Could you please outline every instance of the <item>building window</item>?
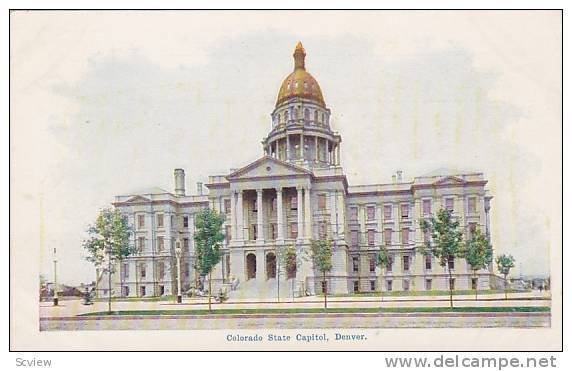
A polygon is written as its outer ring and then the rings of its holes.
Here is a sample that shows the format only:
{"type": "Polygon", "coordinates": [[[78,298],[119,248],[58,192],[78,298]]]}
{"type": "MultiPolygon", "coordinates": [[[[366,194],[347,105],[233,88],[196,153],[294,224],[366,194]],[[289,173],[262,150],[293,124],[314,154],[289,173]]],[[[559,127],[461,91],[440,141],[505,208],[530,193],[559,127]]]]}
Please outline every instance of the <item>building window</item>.
{"type": "Polygon", "coordinates": [[[230,214],[231,210],[231,200],[229,199],[225,199],[224,202],[224,208],[225,214],[230,214]]]}
{"type": "Polygon", "coordinates": [[[158,237],[157,238],[157,250],[158,252],[162,252],[164,249],[164,237],[160,237],[162,236],[158,237]]]}
{"type": "MultiPolygon", "coordinates": [[[[304,111],[304,119],[307,121],[309,121],[310,117],[310,113],[309,109],[306,108],[304,111]]],[[[307,84],[305,81],[304,86],[306,88],[307,88],[307,84]]]]}
{"type": "Polygon", "coordinates": [[[477,228],[477,224],[473,222],[471,222],[470,224],[469,222],[469,226],[468,230],[469,234],[469,239],[473,237],[475,233],[477,228]]]}
{"type": "Polygon", "coordinates": [[[388,280],[387,279],[386,284],[387,291],[392,291],[392,280],[388,280]]]}
{"type": "Polygon", "coordinates": [[[387,272],[392,272],[393,265],[394,259],[394,258],[391,254],[388,258],[388,263],[386,269],[387,272]]]}
{"type": "Polygon", "coordinates": [[[409,244],[409,230],[408,228],[404,228],[402,231],[402,244],[409,244]]]}
{"type": "Polygon", "coordinates": [[[471,286],[472,290],[477,290],[478,284],[478,278],[472,278],[471,281],[471,286]]]}
{"type": "Polygon", "coordinates": [[[432,268],[432,257],[430,255],[426,255],[425,258],[425,269],[427,270],[431,270],[432,268]]]}
{"type": "Polygon", "coordinates": [[[425,243],[431,242],[430,241],[431,237],[431,232],[429,230],[425,230],[424,232],[423,230],[423,238],[425,243]]]}
{"type": "Polygon", "coordinates": [[[298,230],[297,225],[296,223],[292,223],[290,226],[291,237],[292,239],[296,239],[298,236],[298,230]]]}
{"type": "Polygon", "coordinates": [[[225,229],[226,231],[226,238],[227,242],[231,241],[232,237],[231,230],[231,226],[229,225],[227,225],[225,229]]]}
{"type": "Polygon", "coordinates": [[[367,231],[368,241],[368,245],[370,246],[374,246],[375,244],[375,231],[373,230],[369,230],[367,231]]]}
{"type": "Polygon", "coordinates": [[[352,269],[354,273],[360,272],[359,271],[359,257],[355,256],[353,256],[352,259],[352,269]]]}
{"type": "Polygon", "coordinates": [[[144,229],[145,227],[145,215],[138,215],[138,228],[140,229],[144,229]]]}
{"type": "Polygon", "coordinates": [[[124,297],[128,297],[129,295],[129,287],[127,286],[123,286],[123,295],[124,297]]]}
{"type": "Polygon", "coordinates": [[[404,256],[403,257],[403,270],[404,272],[408,272],[410,268],[410,257],[406,255],[404,256]]]}
{"type": "Polygon", "coordinates": [[[370,283],[370,291],[375,291],[376,289],[376,282],[375,280],[371,280],[370,283]]]}
{"type": "Polygon", "coordinates": [[[318,197],[318,206],[319,210],[325,210],[326,208],[326,195],[324,194],[319,194],[318,197]]]}
{"type": "Polygon", "coordinates": [[[138,240],[138,248],[139,252],[143,252],[145,248],[145,237],[139,237],[138,240]]]}
{"type": "Polygon", "coordinates": [[[431,215],[432,211],[431,210],[431,200],[423,200],[423,215],[431,215]]]}
{"type": "Polygon", "coordinates": [[[454,210],[454,198],[446,198],[445,201],[445,207],[447,211],[453,212],[454,210]]]}
{"type": "Polygon", "coordinates": [[[165,293],[165,289],[164,285],[160,285],[159,288],[159,296],[163,296],[165,293]]]}
{"type": "Polygon", "coordinates": [[[408,280],[403,280],[403,290],[405,291],[409,291],[410,289],[410,281],[408,280]]]}
{"type": "Polygon", "coordinates": [[[370,255],[369,264],[369,271],[371,272],[375,272],[376,266],[376,256],[374,255],[370,255]]]}
{"type": "Polygon", "coordinates": [[[384,218],[385,220],[389,220],[392,219],[392,205],[384,205],[384,218]]]}
{"type": "Polygon", "coordinates": [[[353,289],[354,293],[359,293],[359,281],[354,281],[353,284],[353,289]]]}
{"type": "Polygon", "coordinates": [[[158,277],[159,279],[163,279],[165,275],[165,264],[163,262],[159,262],[158,265],[158,277]]]}
{"type": "Polygon", "coordinates": [[[367,220],[369,221],[371,221],[375,220],[375,206],[368,206],[367,209],[367,220]]]}
{"type": "Polygon", "coordinates": [[[351,206],[353,207],[350,207],[350,211],[349,216],[351,221],[356,221],[358,218],[358,209],[359,208],[351,206]]]}
{"type": "Polygon", "coordinates": [[[314,120],[317,125],[319,122],[318,116],[318,112],[316,109],[314,112],[314,120]]]}
{"type": "Polygon", "coordinates": [[[290,206],[291,210],[297,210],[297,196],[292,196],[290,199],[290,206]]]}
{"type": "Polygon", "coordinates": [[[451,271],[452,270],[455,268],[455,264],[454,257],[449,256],[448,259],[448,267],[451,271]]]}
{"type": "Polygon", "coordinates": [[[401,204],[401,217],[402,219],[406,219],[409,218],[409,204],[401,204]]]}
{"type": "Polygon", "coordinates": [[[146,297],[146,288],[145,286],[141,286],[140,289],[140,296],[144,297],[145,295],[146,297]]]}
{"type": "Polygon", "coordinates": [[[357,247],[358,245],[358,232],[356,231],[352,231],[350,232],[351,244],[353,247],[357,247]]]}
{"type": "Polygon", "coordinates": [[[325,221],[320,221],[318,226],[319,228],[319,235],[322,239],[326,238],[327,234],[327,225],[325,221]]]}
{"type": "Polygon", "coordinates": [[[257,225],[255,224],[253,224],[251,228],[252,234],[252,240],[257,240],[257,225]]]}
{"type": "Polygon", "coordinates": [[[142,279],[146,278],[146,267],[145,263],[142,263],[140,267],[140,276],[142,279]]]}
{"type": "Polygon", "coordinates": [[[157,227],[160,228],[164,228],[164,215],[162,214],[157,214],[157,227]]]}
{"type": "Polygon", "coordinates": [[[129,277],[129,264],[127,263],[123,263],[122,268],[122,273],[123,279],[128,279],[129,277]]]}
{"type": "Polygon", "coordinates": [[[432,280],[430,279],[426,279],[425,282],[425,290],[429,291],[432,290],[432,280]]]}
{"type": "Polygon", "coordinates": [[[271,207],[271,211],[273,211],[273,212],[277,210],[277,198],[275,197],[272,198],[271,207]]]}
{"type": "Polygon", "coordinates": [[[257,208],[257,200],[253,200],[252,203],[252,208],[253,212],[257,212],[258,211],[257,208]]]}
{"type": "Polygon", "coordinates": [[[469,197],[468,200],[468,213],[471,214],[476,214],[476,197],[469,197]]]}
{"type": "Polygon", "coordinates": [[[384,235],[385,245],[388,246],[392,244],[392,230],[390,229],[385,229],[384,231],[384,235]]]}
{"type": "Polygon", "coordinates": [[[327,281],[321,281],[321,285],[322,293],[326,293],[326,295],[328,291],[327,288],[327,281]]]}
{"type": "Polygon", "coordinates": [[[188,228],[189,226],[189,217],[187,216],[183,216],[183,226],[184,228],[188,228]]]}
{"type": "Polygon", "coordinates": [[[183,238],[183,251],[187,253],[189,253],[190,249],[189,248],[189,238],[183,238]]]}

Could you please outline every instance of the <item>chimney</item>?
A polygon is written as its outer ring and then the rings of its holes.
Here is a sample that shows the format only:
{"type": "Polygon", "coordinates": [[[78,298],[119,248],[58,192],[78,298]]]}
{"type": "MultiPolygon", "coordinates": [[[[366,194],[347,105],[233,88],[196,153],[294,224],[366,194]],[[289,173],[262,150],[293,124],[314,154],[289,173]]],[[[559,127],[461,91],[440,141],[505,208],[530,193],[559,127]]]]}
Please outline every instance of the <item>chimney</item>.
{"type": "Polygon", "coordinates": [[[197,184],[197,194],[201,196],[202,194],[203,196],[203,184],[204,183],[200,182],[195,183],[197,184]]]}
{"type": "Polygon", "coordinates": [[[184,169],[174,169],[175,185],[175,194],[178,196],[185,196],[185,174],[184,169]]]}
{"type": "Polygon", "coordinates": [[[397,173],[397,181],[398,183],[402,183],[403,180],[402,176],[403,172],[402,170],[398,170],[397,173]]]}

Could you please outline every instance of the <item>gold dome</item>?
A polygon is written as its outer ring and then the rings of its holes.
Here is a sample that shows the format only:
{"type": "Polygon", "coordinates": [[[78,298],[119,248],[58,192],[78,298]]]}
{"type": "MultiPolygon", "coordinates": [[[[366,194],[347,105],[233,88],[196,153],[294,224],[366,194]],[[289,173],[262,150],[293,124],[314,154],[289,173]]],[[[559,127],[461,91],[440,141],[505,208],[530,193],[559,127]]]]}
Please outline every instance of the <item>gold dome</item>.
{"type": "Polygon", "coordinates": [[[306,54],[301,42],[298,42],[294,52],[295,68],[293,72],[285,78],[280,88],[276,104],[277,106],[286,101],[297,97],[312,100],[316,103],[324,107],[325,107],[325,104],[321,90],[315,78],[305,70],[305,58],[306,54]]]}

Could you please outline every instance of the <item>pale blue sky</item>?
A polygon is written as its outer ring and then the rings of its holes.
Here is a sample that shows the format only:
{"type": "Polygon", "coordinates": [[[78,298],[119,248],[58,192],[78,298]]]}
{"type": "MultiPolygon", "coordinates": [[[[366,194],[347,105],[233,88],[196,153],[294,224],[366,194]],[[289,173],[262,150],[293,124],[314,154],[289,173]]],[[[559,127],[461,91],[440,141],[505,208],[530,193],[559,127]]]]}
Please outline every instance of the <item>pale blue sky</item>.
{"type": "Polygon", "coordinates": [[[550,248],[560,249],[561,214],[560,101],[560,13],[498,13],[402,12],[334,13],[256,13],[168,12],[138,14],[19,14],[13,17],[12,42],[12,146],[14,207],[25,211],[34,222],[25,230],[17,229],[12,237],[34,255],[43,246],[38,265],[51,276],[49,252],[56,245],[60,253],[62,281],[74,283],[93,279],[93,268],[83,260],[81,244],[87,224],[93,220],[98,209],[109,205],[115,195],[150,186],[173,190],[172,169],[183,166],[187,173],[187,189],[195,190],[194,182],[244,165],[262,155],[260,141],[269,130],[270,116],[281,81],[293,69],[292,50],[299,39],[307,50],[306,66],[320,84],[326,101],[333,114],[332,125],[342,136],[342,162],[350,184],[389,182],[393,171],[402,169],[406,180],[442,167],[484,172],[494,197],[492,213],[493,242],[497,251],[512,253],[527,275],[548,272],[550,248]]]}

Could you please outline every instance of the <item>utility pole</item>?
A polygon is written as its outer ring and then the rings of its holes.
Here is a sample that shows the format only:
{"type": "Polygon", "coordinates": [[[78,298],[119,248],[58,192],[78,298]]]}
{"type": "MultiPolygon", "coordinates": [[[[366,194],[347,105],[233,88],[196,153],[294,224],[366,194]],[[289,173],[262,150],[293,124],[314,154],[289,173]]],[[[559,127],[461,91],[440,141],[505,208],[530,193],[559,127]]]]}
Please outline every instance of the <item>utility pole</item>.
{"type": "Polygon", "coordinates": [[[53,304],[54,306],[58,306],[58,300],[59,302],[58,293],[57,274],[57,263],[56,248],[54,248],[53,251],[54,274],[54,289],[53,304]]]}

